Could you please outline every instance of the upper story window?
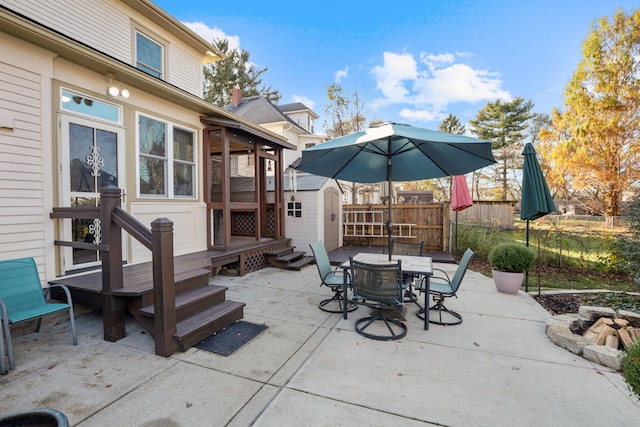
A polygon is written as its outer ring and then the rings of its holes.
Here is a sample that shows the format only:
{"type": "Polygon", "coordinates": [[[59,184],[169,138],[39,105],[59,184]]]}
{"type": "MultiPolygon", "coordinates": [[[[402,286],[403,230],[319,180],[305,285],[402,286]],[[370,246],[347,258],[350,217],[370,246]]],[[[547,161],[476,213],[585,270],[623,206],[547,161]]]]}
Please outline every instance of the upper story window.
{"type": "Polygon", "coordinates": [[[61,89],[61,109],[64,110],[118,124],[122,123],[121,107],[75,92],[70,91],[66,89],[61,89]]]}
{"type": "Polygon", "coordinates": [[[163,79],[164,47],[164,46],[147,36],[137,31],[136,32],[136,68],[137,68],[151,75],[163,79]]]}
{"type": "Polygon", "coordinates": [[[145,116],[139,114],[138,119],[138,190],[140,197],[148,196],[170,198],[195,198],[196,173],[195,144],[195,132],[180,128],[171,123],[145,116]]]}

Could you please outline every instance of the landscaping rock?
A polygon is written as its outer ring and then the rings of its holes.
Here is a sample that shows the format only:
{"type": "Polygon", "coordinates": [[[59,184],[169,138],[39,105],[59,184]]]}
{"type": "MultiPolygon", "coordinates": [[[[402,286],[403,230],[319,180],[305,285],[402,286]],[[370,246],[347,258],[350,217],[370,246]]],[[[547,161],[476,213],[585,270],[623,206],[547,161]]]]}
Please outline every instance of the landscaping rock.
{"type": "Polygon", "coordinates": [[[635,327],[640,327],[640,314],[634,312],[623,310],[619,310],[618,313],[618,317],[619,317],[628,321],[629,325],[635,327]]]}
{"type": "Polygon", "coordinates": [[[616,370],[620,370],[620,357],[623,352],[619,350],[607,346],[591,344],[584,346],[582,356],[586,359],[591,361],[616,370]]]}
{"type": "Polygon", "coordinates": [[[605,307],[585,306],[580,306],[579,309],[578,314],[582,317],[588,320],[596,320],[602,317],[612,318],[612,319],[616,317],[616,313],[613,309],[605,307]]]}
{"type": "Polygon", "coordinates": [[[573,333],[569,328],[568,323],[562,325],[561,322],[553,323],[555,322],[547,322],[547,335],[553,344],[566,349],[572,353],[582,357],[583,348],[586,346],[591,344],[591,342],[579,335],[573,333]]]}

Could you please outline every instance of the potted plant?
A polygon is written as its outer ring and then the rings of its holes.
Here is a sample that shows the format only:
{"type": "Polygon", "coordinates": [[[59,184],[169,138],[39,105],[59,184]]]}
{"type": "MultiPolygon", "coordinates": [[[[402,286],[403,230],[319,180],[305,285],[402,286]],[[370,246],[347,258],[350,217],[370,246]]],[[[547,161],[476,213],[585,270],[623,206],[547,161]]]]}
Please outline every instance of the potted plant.
{"type": "Polygon", "coordinates": [[[503,243],[494,247],[490,252],[488,256],[488,260],[492,268],[493,277],[497,290],[504,293],[517,294],[522,284],[524,277],[524,273],[533,267],[536,259],[536,254],[534,250],[520,243],[503,243]]]}

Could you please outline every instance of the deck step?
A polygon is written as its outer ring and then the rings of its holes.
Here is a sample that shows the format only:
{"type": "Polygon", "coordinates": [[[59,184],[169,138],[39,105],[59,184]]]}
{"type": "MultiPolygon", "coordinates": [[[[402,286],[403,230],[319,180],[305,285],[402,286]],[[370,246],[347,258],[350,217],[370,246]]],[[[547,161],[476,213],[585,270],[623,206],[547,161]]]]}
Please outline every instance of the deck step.
{"type": "MultiPolygon", "coordinates": [[[[202,311],[214,305],[222,303],[225,299],[227,287],[214,285],[208,285],[176,296],[176,317],[179,322],[202,311]]],[[[155,309],[154,305],[149,305],[138,310],[140,314],[147,317],[154,317],[155,313],[155,309]]]]}
{"type": "Polygon", "coordinates": [[[276,260],[280,262],[289,263],[296,261],[304,257],[305,253],[306,252],[294,251],[284,255],[278,256],[276,260]]]}
{"type": "Polygon", "coordinates": [[[177,323],[177,331],[174,337],[178,344],[178,349],[183,352],[214,333],[219,331],[225,328],[229,325],[243,318],[244,303],[228,300],[177,323]]]}
{"type": "MultiPolygon", "coordinates": [[[[177,293],[194,289],[206,285],[211,275],[211,271],[204,268],[197,268],[193,270],[179,271],[174,273],[174,277],[177,293]]],[[[153,283],[152,278],[149,277],[148,279],[135,281],[136,278],[132,278],[135,283],[128,285],[125,278],[125,286],[122,288],[113,290],[112,293],[118,296],[131,296],[136,297],[146,293],[153,293],[153,283]]]]}
{"type": "Polygon", "coordinates": [[[293,251],[295,247],[293,246],[284,246],[286,247],[277,248],[264,252],[264,256],[269,257],[280,257],[287,254],[292,252],[293,251]]]}
{"type": "Polygon", "coordinates": [[[314,257],[306,256],[303,257],[293,262],[288,263],[287,265],[287,269],[299,271],[305,266],[315,262],[315,261],[314,257]]]}

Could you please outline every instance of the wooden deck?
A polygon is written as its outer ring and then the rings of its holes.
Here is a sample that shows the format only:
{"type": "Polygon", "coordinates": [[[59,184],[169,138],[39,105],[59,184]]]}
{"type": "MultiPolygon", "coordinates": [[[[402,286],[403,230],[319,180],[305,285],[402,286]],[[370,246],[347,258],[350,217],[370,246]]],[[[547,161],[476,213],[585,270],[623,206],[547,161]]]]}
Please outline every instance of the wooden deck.
{"type": "MultiPolygon", "coordinates": [[[[290,239],[271,239],[271,240],[222,251],[201,251],[174,257],[174,272],[177,283],[186,280],[200,270],[207,274],[216,274],[224,268],[232,268],[236,273],[242,274],[264,268],[267,264],[262,253],[270,248],[290,245],[290,239]]],[[[100,269],[75,275],[64,276],[51,280],[51,284],[63,284],[69,287],[74,295],[74,301],[87,306],[100,309],[102,305],[102,273],[100,269]]],[[[123,266],[123,279],[124,287],[113,292],[121,296],[134,296],[152,292],[153,286],[151,262],[123,266]]]]}

